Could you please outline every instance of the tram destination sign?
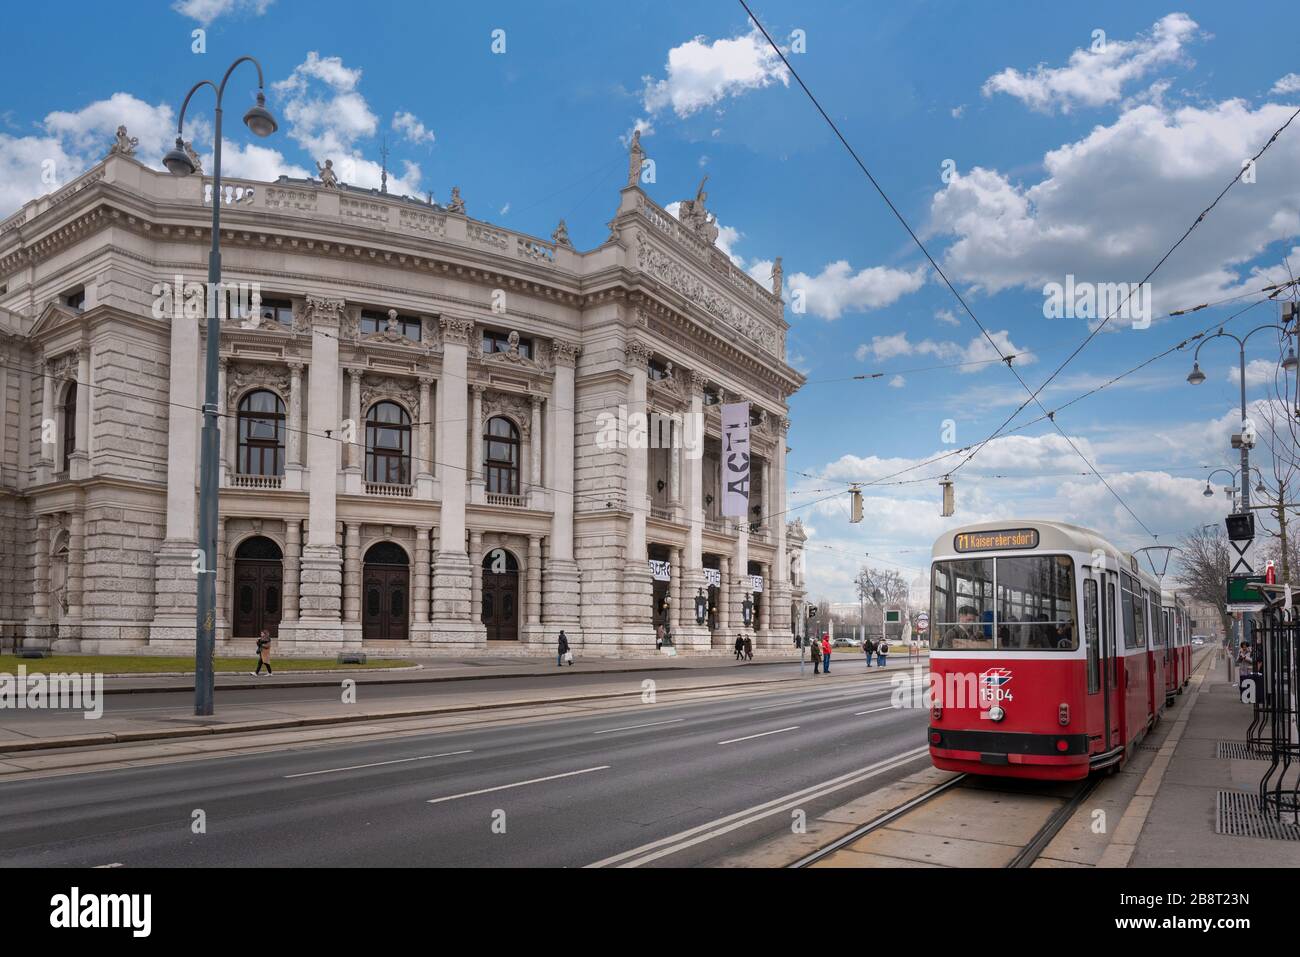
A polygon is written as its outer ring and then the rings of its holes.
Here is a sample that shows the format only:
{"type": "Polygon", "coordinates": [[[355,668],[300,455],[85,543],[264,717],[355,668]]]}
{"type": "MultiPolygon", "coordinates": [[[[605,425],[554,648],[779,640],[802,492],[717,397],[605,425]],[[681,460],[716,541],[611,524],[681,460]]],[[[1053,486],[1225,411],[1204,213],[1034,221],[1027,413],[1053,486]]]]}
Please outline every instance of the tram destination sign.
{"type": "Polygon", "coordinates": [[[959,553],[1012,549],[1033,549],[1039,546],[1039,533],[1037,529],[1029,528],[997,530],[958,533],[954,537],[954,550],[959,553]]]}

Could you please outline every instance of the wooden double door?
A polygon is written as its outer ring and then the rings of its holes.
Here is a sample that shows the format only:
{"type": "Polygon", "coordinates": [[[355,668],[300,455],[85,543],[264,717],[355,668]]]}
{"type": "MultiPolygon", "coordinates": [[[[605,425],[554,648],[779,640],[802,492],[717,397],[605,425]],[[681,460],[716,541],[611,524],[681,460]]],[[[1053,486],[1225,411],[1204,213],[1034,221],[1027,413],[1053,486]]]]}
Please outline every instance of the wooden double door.
{"type": "Polygon", "coordinates": [[[517,570],[493,571],[485,568],[482,573],[482,600],[481,619],[485,627],[487,640],[517,640],[519,619],[519,574],[517,570]]]}
{"type": "Polygon", "coordinates": [[[233,636],[240,638],[257,638],[264,628],[275,638],[278,634],[278,626],[282,618],[283,572],[281,560],[251,560],[237,559],[235,565],[234,585],[233,636]]]}
{"type": "Polygon", "coordinates": [[[409,638],[409,606],[410,602],[409,571],[408,566],[366,564],[363,571],[362,604],[362,637],[366,640],[376,639],[403,640],[409,638]]]}

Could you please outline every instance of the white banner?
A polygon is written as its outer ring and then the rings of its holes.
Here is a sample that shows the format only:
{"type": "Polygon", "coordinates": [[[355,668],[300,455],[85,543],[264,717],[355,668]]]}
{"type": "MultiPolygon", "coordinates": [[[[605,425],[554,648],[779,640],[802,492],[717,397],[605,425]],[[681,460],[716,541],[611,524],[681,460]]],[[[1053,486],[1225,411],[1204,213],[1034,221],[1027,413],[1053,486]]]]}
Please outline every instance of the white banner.
{"type": "Polygon", "coordinates": [[[755,574],[756,575],[750,575],[751,585],[751,590],[754,592],[759,593],[763,592],[763,576],[755,574]]]}
{"type": "Polygon", "coordinates": [[[723,491],[722,516],[747,519],[749,512],[750,462],[749,428],[750,424],[750,403],[722,404],[721,409],[722,443],[721,466],[721,486],[723,491]]]}
{"type": "Polygon", "coordinates": [[[666,582],[671,580],[671,570],[669,561],[655,560],[649,560],[649,566],[653,580],[666,582]]]}
{"type": "Polygon", "coordinates": [[[705,568],[703,570],[706,587],[720,587],[721,582],[719,569],[705,568]]]}

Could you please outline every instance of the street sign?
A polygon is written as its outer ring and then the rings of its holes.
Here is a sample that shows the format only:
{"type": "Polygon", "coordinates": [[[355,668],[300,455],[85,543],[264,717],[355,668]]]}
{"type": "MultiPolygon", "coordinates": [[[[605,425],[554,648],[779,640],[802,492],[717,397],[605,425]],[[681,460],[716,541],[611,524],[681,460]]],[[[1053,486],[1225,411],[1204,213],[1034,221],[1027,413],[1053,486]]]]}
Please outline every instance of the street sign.
{"type": "Polygon", "coordinates": [[[810,605],[808,608],[808,619],[815,619],[818,614],[818,607],[815,605],[810,605]]]}
{"type": "Polygon", "coordinates": [[[885,623],[898,623],[900,620],[900,611],[896,609],[890,609],[885,611],[885,623]]]}
{"type": "Polygon", "coordinates": [[[916,625],[916,630],[918,633],[928,631],[929,619],[928,613],[923,612],[918,615],[916,625]]]}
{"type": "Polygon", "coordinates": [[[1263,603],[1264,596],[1262,591],[1249,586],[1265,583],[1265,576],[1259,575],[1249,576],[1230,576],[1227,580],[1227,586],[1226,599],[1228,604],[1240,604],[1259,605],[1263,603]]]}

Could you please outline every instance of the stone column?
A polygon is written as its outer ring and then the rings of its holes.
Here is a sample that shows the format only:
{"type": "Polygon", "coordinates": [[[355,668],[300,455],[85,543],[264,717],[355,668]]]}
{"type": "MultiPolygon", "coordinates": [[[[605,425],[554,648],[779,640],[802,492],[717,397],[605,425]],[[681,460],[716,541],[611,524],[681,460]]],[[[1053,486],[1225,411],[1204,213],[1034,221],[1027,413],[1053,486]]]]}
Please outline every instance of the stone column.
{"type": "MultiPolygon", "coordinates": [[[[7,449],[7,437],[9,418],[9,403],[8,394],[9,375],[8,364],[11,357],[4,350],[0,350],[0,486],[6,485],[7,449]]],[[[17,422],[23,421],[20,413],[15,416],[17,422]]],[[[15,381],[21,381],[20,377],[15,381]]]]}
{"type": "Polygon", "coordinates": [[[167,423],[166,515],[164,537],[155,558],[154,618],[150,628],[150,642],[183,642],[193,647],[197,606],[197,582],[192,566],[197,545],[196,479],[198,470],[201,396],[200,341],[198,320],[181,311],[170,318],[170,336],[167,423]]]}
{"type": "Polygon", "coordinates": [[[69,531],[70,530],[67,563],[67,597],[68,607],[67,618],[78,621],[82,618],[82,607],[84,579],[85,543],[85,525],[84,514],[80,511],[75,511],[70,514],[69,531]]]}
{"type": "Polygon", "coordinates": [[[419,381],[419,460],[417,474],[419,478],[428,478],[433,476],[432,429],[432,413],[431,396],[433,379],[429,376],[420,376],[419,381]]]}
{"type": "Polygon", "coordinates": [[[307,465],[310,471],[308,534],[301,561],[300,596],[301,613],[299,634],[308,640],[318,642],[341,642],[345,636],[341,626],[342,558],[336,535],[337,509],[337,475],[340,457],[339,443],[333,438],[339,429],[339,391],[338,336],[344,304],[342,300],[308,296],[307,315],[312,328],[311,367],[308,384],[308,418],[307,465]]]}
{"type": "Polygon", "coordinates": [[[90,379],[91,359],[89,347],[83,347],[76,350],[77,367],[76,372],[77,385],[75,413],[75,443],[71,458],[67,466],[69,479],[83,479],[89,476],[90,403],[92,392],[90,379]]]}
{"type": "Polygon", "coordinates": [[[481,622],[482,608],[482,586],[483,580],[481,564],[483,557],[482,532],[477,529],[469,529],[469,558],[471,581],[470,613],[473,619],[481,622]]]}
{"type": "MultiPolygon", "coordinates": [[[[422,526],[415,527],[415,570],[412,600],[414,615],[414,623],[419,626],[427,625],[429,618],[430,571],[429,552],[429,526],[422,526]]],[[[422,400],[422,410],[427,407],[426,400],[422,400]]]]}
{"type": "Polygon", "coordinates": [[[482,501],[482,495],[478,493],[484,488],[484,480],[482,454],[482,433],[483,429],[482,412],[482,398],[486,387],[477,383],[469,387],[472,397],[471,411],[466,424],[468,428],[461,433],[468,435],[467,444],[469,455],[470,477],[474,492],[474,501],[482,501]]]}
{"type": "Polygon", "coordinates": [[[563,629],[571,642],[580,640],[581,573],[574,557],[574,539],[575,369],[579,346],[562,340],[553,340],[551,349],[554,372],[551,396],[545,407],[547,448],[545,466],[551,494],[552,516],[544,575],[545,622],[556,630],[563,629]]]}
{"type": "Polygon", "coordinates": [[[540,535],[530,535],[528,539],[527,557],[528,641],[541,641],[541,570],[542,560],[540,535]]]}
{"type": "MultiPolygon", "coordinates": [[[[623,637],[625,643],[632,645],[653,640],[653,584],[648,565],[646,521],[650,501],[647,494],[648,476],[648,436],[645,431],[629,428],[628,446],[625,450],[627,502],[629,528],[625,555],[623,620],[627,628],[623,637]]],[[[625,359],[630,377],[626,401],[630,418],[635,413],[643,418],[647,408],[647,367],[650,356],[649,346],[639,340],[631,340],[625,348],[625,359]]]]}
{"type": "Polygon", "coordinates": [[[357,522],[347,522],[345,532],[343,590],[343,609],[344,621],[351,623],[359,623],[361,619],[363,561],[361,550],[361,525],[357,522]]]}
{"type": "Polygon", "coordinates": [[[302,549],[301,524],[298,519],[291,519],[285,522],[285,533],[286,547],[284,559],[284,601],[283,622],[297,622],[299,618],[300,568],[302,549]]]}
{"type": "Polygon", "coordinates": [[[744,624],[742,603],[747,594],[753,601],[753,596],[750,592],[748,574],[748,541],[749,537],[748,522],[742,519],[739,523],[740,529],[737,535],[732,561],[732,574],[733,582],[731,615],[736,630],[751,631],[744,624]]]}
{"type": "Polygon", "coordinates": [[[228,419],[229,405],[227,394],[228,364],[228,357],[219,355],[218,366],[218,387],[219,471],[220,478],[219,487],[226,487],[235,468],[234,444],[237,433],[237,424],[228,419]]]}
{"type": "Polygon", "coordinates": [[[49,619],[50,551],[50,536],[53,518],[48,514],[39,514],[37,520],[37,530],[35,572],[33,603],[33,617],[40,622],[49,619]]]}
{"type": "Polygon", "coordinates": [[[542,428],[542,397],[534,395],[531,400],[530,456],[531,460],[530,475],[530,485],[535,488],[542,486],[542,445],[543,441],[542,428]]]}
{"type": "Polygon", "coordinates": [[[358,471],[364,467],[365,445],[365,428],[361,413],[361,382],[364,370],[350,367],[347,371],[348,387],[348,417],[353,427],[354,441],[347,444],[347,467],[358,471]]]}
{"type": "MultiPolygon", "coordinates": [[[[41,433],[42,437],[40,456],[40,464],[52,473],[55,460],[57,425],[55,421],[56,414],[54,392],[54,371],[52,363],[47,360],[41,363],[42,379],[41,433]],[[50,441],[44,440],[47,435],[50,441]]],[[[173,325],[173,343],[176,337],[176,325],[173,325]]],[[[171,413],[175,415],[174,406],[171,413]]]]}
{"type": "Polygon", "coordinates": [[[440,317],[443,341],[443,377],[439,387],[440,400],[437,430],[444,447],[441,454],[444,462],[440,516],[439,549],[434,565],[432,624],[436,638],[443,642],[483,647],[485,639],[484,625],[471,614],[472,568],[466,549],[466,441],[468,373],[468,347],[474,331],[473,321],[445,316],[440,317]]]}
{"type": "Polygon", "coordinates": [[[217,523],[216,590],[216,618],[218,625],[218,640],[221,625],[227,622],[228,598],[228,592],[230,573],[230,562],[228,558],[227,543],[227,516],[219,514],[217,523]]]}
{"type": "Polygon", "coordinates": [[[770,639],[772,631],[772,623],[771,619],[772,605],[771,601],[772,589],[771,564],[766,564],[761,567],[764,589],[757,597],[757,604],[760,608],[759,627],[758,631],[764,639],[770,639]]]}
{"type": "Polygon", "coordinates": [[[288,413],[287,446],[287,465],[302,466],[301,435],[301,401],[303,362],[290,362],[288,366],[290,373],[290,396],[288,413]]]}
{"type": "Polygon", "coordinates": [[[772,590],[773,619],[771,623],[771,643],[778,646],[783,645],[786,637],[790,633],[792,589],[787,540],[787,501],[786,440],[791,421],[787,418],[777,419],[775,454],[772,472],[773,488],[768,501],[774,515],[771,524],[775,556],[775,562],[772,571],[773,582],[769,586],[772,590]]]}
{"type": "Polygon", "coordinates": [[[669,423],[670,451],[669,497],[675,520],[680,519],[678,514],[681,504],[682,440],[683,428],[683,423],[675,412],[669,423]]]}
{"type": "MultiPolygon", "coordinates": [[[[669,617],[675,641],[688,619],[684,609],[690,601],[684,594],[683,550],[679,547],[673,547],[671,551],[670,567],[671,571],[670,594],[672,599],[669,617]]],[[[693,623],[693,614],[688,618],[693,623]]]]}
{"type": "MultiPolygon", "coordinates": [[[[684,557],[683,582],[688,604],[692,605],[699,589],[704,587],[702,539],[704,524],[703,485],[704,420],[703,407],[703,390],[707,381],[702,375],[694,371],[689,375],[690,405],[682,423],[681,436],[681,467],[684,472],[685,521],[688,525],[688,536],[684,557]]],[[[707,626],[696,626],[692,611],[687,617],[684,632],[691,635],[694,646],[702,648],[710,647],[711,636],[707,626]]]]}
{"type": "Polygon", "coordinates": [[[731,570],[731,560],[726,556],[720,556],[719,567],[720,580],[718,602],[718,626],[715,633],[718,638],[718,643],[726,648],[734,644],[734,635],[728,634],[731,619],[730,610],[731,597],[736,590],[732,587],[731,570]]]}

